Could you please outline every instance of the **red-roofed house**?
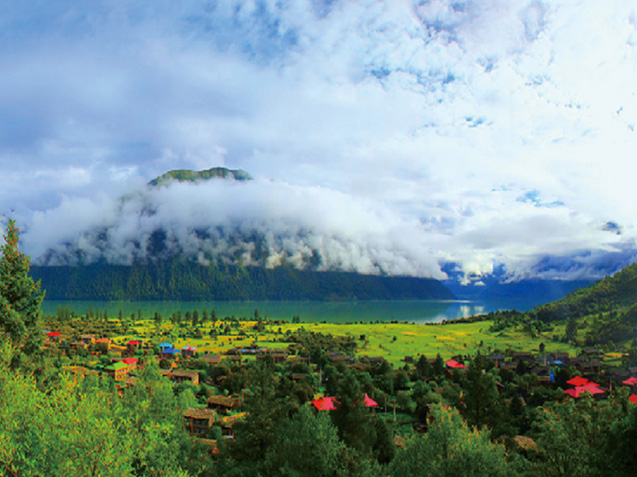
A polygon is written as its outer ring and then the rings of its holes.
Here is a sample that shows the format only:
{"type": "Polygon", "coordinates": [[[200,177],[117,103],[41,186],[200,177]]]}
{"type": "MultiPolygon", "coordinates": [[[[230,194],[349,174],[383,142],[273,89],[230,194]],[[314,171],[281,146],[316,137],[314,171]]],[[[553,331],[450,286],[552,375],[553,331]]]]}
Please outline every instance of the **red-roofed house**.
{"type": "Polygon", "coordinates": [[[61,333],[60,332],[52,331],[51,332],[47,332],[46,334],[51,342],[57,342],[59,341],[61,337],[61,333]]]}
{"type": "Polygon", "coordinates": [[[132,370],[137,369],[138,365],[138,359],[133,357],[129,357],[129,358],[124,359],[121,361],[129,366],[129,370],[132,370]]]}
{"type": "Polygon", "coordinates": [[[142,342],[138,340],[131,340],[126,343],[127,348],[129,352],[133,353],[141,348],[142,344],[142,342]]]}
{"type": "Polygon", "coordinates": [[[588,383],[588,379],[584,378],[580,376],[577,376],[567,381],[567,385],[568,384],[575,386],[582,386],[588,383]]]}
{"type": "Polygon", "coordinates": [[[335,397],[322,397],[314,400],[312,403],[319,411],[324,410],[328,410],[328,411],[336,409],[335,402],[335,397]]]}
{"type": "Polygon", "coordinates": [[[465,368],[467,367],[463,364],[456,361],[456,360],[451,359],[446,362],[445,363],[446,366],[450,368],[455,369],[465,368]]]}

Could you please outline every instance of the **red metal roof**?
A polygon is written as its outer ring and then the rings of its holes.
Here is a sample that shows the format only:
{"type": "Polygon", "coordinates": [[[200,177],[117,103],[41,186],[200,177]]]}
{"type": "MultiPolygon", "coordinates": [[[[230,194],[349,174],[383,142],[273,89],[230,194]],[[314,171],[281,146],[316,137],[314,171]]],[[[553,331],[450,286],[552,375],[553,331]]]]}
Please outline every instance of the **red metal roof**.
{"type": "Polygon", "coordinates": [[[581,386],[586,384],[589,382],[588,379],[584,378],[580,376],[577,376],[567,381],[567,385],[568,384],[575,386],[581,386]]]}
{"type": "Polygon", "coordinates": [[[336,409],[334,397],[322,397],[312,401],[312,403],[319,411],[324,410],[334,410],[336,409]]]}
{"type": "Polygon", "coordinates": [[[367,407],[374,407],[378,406],[378,403],[373,400],[369,397],[367,393],[365,393],[364,406],[367,407]]]}
{"type": "Polygon", "coordinates": [[[449,367],[452,368],[465,368],[466,366],[452,359],[444,363],[449,367]]]}
{"type": "Polygon", "coordinates": [[[590,383],[585,385],[565,390],[564,393],[568,394],[575,398],[582,397],[583,393],[587,392],[593,395],[600,394],[606,392],[593,383],[590,383]]]}

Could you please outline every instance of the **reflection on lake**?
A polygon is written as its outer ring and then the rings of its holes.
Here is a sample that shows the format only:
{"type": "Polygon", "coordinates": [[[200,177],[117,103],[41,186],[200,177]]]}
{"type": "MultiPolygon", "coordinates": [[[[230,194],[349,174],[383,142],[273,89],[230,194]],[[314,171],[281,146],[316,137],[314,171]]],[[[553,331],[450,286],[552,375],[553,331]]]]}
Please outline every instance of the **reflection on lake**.
{"type": "Polygon", "coordinates": [[[109,317],[116,318],[121,310],[125,317],[140,310],[145,318],[151,318],[156,311],[167,317],[179,309],[183,313],[197,309],[200,313],[205,308],[210,312],[213,308],[219,316],[252,317],[257,309],[261,316],[273,319],[284,319],[290,321],[296,314],[302,321],[309,322],[323,321],[334,322],[349,322],[404,321],[421,323],[466,317],[498,310],[513,309],[525,311],[539,303],[535,299],[507,299],[498,298],[474,301],[420,300],[366,301],[323,302],[309,301],[260,301],[238,302],[188,301],[143,301],[137,302],[115,301],[44,301],[43,310],[46,315],[55,315],[59,306],[68,306],[78,314],[85,314],[90,307],[102,311],[106,310],[109,317]]]}

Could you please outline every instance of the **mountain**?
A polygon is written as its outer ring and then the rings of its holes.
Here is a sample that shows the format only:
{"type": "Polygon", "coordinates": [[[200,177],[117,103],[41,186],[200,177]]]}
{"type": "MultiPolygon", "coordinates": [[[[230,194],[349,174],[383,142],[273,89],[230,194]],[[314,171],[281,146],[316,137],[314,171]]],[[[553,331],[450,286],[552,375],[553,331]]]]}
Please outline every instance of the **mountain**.
{"type": "MultiPolygon", "coordinates": [[[[370,258],[378,275],[354,274],[355,266],[342,258],[343,250],[349,247],[348,239],[338,234],[326,235],[307,227],[298,227],[285,216],[272,219],[268,207],[257,214],[242,202],[255,183],[247,172],[219,167],[204,170],[172,170],[150,181],[146,187],[121,198],[113,216],[46,250],[33,264],[33,276],[41,280],[49,299],[68,300],[316,300],[451,299],[455,296],[441,283],[432,279],[386,275],[382,266],[370,258]],[[224,208],[229,204],[246,210],[246,215],[229,218],[224,208]],[[198,184],[189,191],[173,186],[184,182],[198,184]],[[340,259],[335,263],[326,259],[332,250],[340,259]]],[[[270,208],[286,206],[274,200],[270,208]]]]}
{"type": "Polygon", "coordinates": [[[512,325],[522,322],[541,327],[541,322],[550,327],[552,322],[567,321],[564,339],[575,342],[582,346],[594,346],[616,344],[636,344],[637,336],[637,263],[626,267],[618,272],[591,285],[575,291],[558,300],[537,307],[523,314],[501,314],[495,317],[496,328],[501,327],[508,319],[512,325]]]}
{"type": "Polygon", "coordinates": [[[212,179],[233,179],[239,181],[251,180],[252,178],[247,172],[240,169],[236,170],[229,169],[222,167],[215,167],[207,170],[197,171],[188,170],[184,169],[180,170],[172,170],[150,181],[149,185],[154,187],[165,186],[172,182],[195,182],[206,181],[212,179]]]}
{"type": "Polygon", "coordinates": [[[618,312],[637,304],[637,262],[587,287],[579,289],[556,301],[538,307],[535,311],[540,319],[548,322],[556,319],[577,318],[596,313],[618,312]]]}
{"type": "Polygon", "coordinates": [[[536,303],[545,303],[563,298],[566,295],[591,284],[593,280],[572,280],[568,281],[562,280],[535,279],[523,280],[515,282],[500,282],[498,277],[483,279],[483,285],[478,286],[474,285],[463,285],[455,281],[450,280],[442,282],[459,298],[475,300],[493,298],[505,298],[534,297],[537,299],[536,303]]]}
{"type": "Polygon", "coordinates": [[[202,265],[189,261],[172,259],[146,264],[124,266],[104,264],[95,264],[84,266],[32,266],[31,271],[33,278],[41,280],[47,299],[58,300],[289,300],[379,300],[402,299],[453,299],[454,295],[438,280],[423,278],[377,276],[335,271],[322,272],[296,269],[290,266],[282,266],[271,269],[260,267],[245,267],[230,265],[202,265]]]}

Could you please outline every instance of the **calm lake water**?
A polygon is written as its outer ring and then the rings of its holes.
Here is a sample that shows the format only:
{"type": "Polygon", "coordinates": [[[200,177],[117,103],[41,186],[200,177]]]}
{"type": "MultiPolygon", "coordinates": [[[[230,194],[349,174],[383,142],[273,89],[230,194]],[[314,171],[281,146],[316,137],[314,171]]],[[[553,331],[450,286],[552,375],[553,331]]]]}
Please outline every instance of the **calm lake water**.
{"type": "Polygon", "coordinates": [[[210,312],[214,308],[218,316],[253,317],[255,309],[262,316],[272,319],[283,319],[291,321],[293,316],[298,315],[303,322],[347,322],[404,321],[421,323],[432,322],[471,316],[499,310],[514,309],[525,311],[538,304],[537,299],[527,298],[521,299],[495,298],[483,300],[407,300],[373,301],[320,302],[312,301],[259,301],[237,302],[189,301],[142,301],[138,302],[116,301],[45,301],[43,305],[44,315],[55,315],[59,305],[68,306],[78,314],[85,314],[90,307],[102,311],[106,310],[109,317],[117,317],[121,309],[126,317],[141,310],[143,317],[152,317],[156,311],[167,317],[179,309],[183,313],[197,309],[201,315],[204,308],[210,312]]]}

